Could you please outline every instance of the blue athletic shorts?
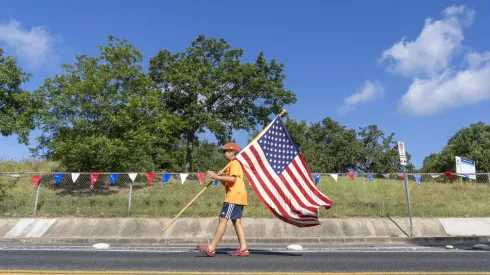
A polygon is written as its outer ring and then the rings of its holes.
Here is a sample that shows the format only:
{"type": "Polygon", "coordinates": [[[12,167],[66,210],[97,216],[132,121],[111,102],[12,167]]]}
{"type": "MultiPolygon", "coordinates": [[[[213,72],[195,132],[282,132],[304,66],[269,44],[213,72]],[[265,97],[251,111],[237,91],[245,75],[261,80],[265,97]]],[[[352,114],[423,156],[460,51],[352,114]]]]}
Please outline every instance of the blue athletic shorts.
{"type": "Polygon", "coordinates": [[[243,205],[234,204],[232,203],[224,202],[222,208],[220,215],[221,218],[229,219],[233,220],[237,219],[242,218],[243,212],[243,205]]]}

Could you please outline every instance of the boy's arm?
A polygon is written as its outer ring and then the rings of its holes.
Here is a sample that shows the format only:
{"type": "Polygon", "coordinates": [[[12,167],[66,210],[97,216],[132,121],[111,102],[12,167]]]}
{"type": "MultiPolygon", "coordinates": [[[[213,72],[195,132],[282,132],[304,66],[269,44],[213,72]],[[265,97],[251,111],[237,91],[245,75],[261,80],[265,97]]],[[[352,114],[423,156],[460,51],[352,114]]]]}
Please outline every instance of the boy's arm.
{"type": "Polygon", "coordinates": [[[207,174],[210,178],[214,180],[218,180],[222,182],[235,182],[237,177],[233,176],[219,175],[216,173],[212,171],[208,171],[207,174]]]}

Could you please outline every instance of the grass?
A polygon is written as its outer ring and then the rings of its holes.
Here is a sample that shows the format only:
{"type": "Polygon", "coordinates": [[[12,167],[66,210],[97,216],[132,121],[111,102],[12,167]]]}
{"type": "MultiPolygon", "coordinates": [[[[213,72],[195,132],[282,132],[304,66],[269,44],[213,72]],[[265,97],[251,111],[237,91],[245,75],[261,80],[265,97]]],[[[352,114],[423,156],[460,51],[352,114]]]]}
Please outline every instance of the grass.
{"type": "MultiPolygon", "coordinates": [[[[82,174],[74,184],[70,175],[66,173],[57,186],[51,173],[44,175],[40,183],[36,217],[174,217],[193,198],[203,189],[192,173],[182,186],[178,174],[174,175],[167,185],[162,183],[162,174],[156,174],[153,184],[150,188],[145,173],[139,174],[132,187],[131,209],[127,209],[131,180],[127,174],[120,174],[115,186],[110,184],[109,175],[102,174],[95,184],[94,189],[90,189],[90,178],[88,174],[82,174]]],[[[346,177],[340,177],[337,182],[327,175],[322,177],[317,187],[335,203],[329,211],[321,208],[319,213],[321,218],[350,217],[383,217],[408,215],[404,183],[402,180],[378,178],[372,181],[361,177],[352,180],[346,177]]],[[[490,196],[490,184],[486,183],[445,183],[441,180],[437,182],[429,176],[423,178],[421,186],[409,179],[409,190],[413,217],[490,217],[490,210],[488,203],[490,196]]],[[[33,214],[37,188],[31,185],[31,174],[23,174],[16,180],[5,174],[0,177],[0,184],[14,184],[13,189],[9,190],[5,199],[0,202],[0,217],[31,217],[33,214]]],[[[220,211],[225,190],[221,184],[216,187],[213,183],[180,217],[216,217],[220,211]]],[[[245,208],[244,217],[274,217],[262,204],[254,192],[247,184],[249,199],[249,206],[245,208]]],[[[0,171],[6,171],[0,164],[0,171]]]]}

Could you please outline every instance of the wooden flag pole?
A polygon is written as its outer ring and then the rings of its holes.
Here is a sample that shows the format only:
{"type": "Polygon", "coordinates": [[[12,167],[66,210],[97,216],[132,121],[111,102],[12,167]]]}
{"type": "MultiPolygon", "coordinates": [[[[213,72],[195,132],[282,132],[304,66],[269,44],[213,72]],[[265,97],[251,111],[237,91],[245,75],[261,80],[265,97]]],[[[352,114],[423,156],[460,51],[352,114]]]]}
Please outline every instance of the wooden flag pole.
{"type": "MultiPolygon", "coordinates": [[[[163,228],[162,232],[165,232],[186,209],[206,190],[213,182],[212,179],[188,204],[184,207],[168,225],[164,228],[163,228]]],[[[230,161],[221,171],[220,170],[218,174],[220,174],[224,173],[231,162],[230,161]]],[[[249,144],[255,142],[255,141],[265,130],[265,129],[261,131],[249,144]]],[[[279,115],[280,117],[284,116],[287,112],[284,108],[279,115]]]]}

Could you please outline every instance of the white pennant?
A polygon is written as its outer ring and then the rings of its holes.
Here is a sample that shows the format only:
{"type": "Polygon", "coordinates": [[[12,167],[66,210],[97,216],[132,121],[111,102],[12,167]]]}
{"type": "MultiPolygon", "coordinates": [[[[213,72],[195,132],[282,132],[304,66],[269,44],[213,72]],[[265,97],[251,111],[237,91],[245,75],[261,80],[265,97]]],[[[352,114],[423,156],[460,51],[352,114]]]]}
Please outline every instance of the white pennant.
{"type": "Polygon", "coordinates": [[[389,174],[382,174],[382,176],[388,179],[389,179],[389,174]]]}
{"type": "Polygon", "coordinates": [[[134,182],[135,179],[137,175],[137,173],[128,173],[129,176],[132,181],[134,182]]]}
{"type": "Polygon", "coordinates": [[[181,181],[182,184],[184,184],[184,182],[186,179],[188,175],[188,173],[180,173],[181,181]]]}
{"type": "Polygon", "coordinates": [[[338,179],[338,174],[329,174],[336,182],[338,179]]]}
{"type": "Polygon", "coordinates": [[[80,173],[73,173],[71,174],[73,183],[76,182],[76,181],[80,175],[80,173]]]}
{"type": "Polygon", "coordinates": [[[432,178],[436,178],[442,175],[432,174],[431,175],[432,178]]]}

